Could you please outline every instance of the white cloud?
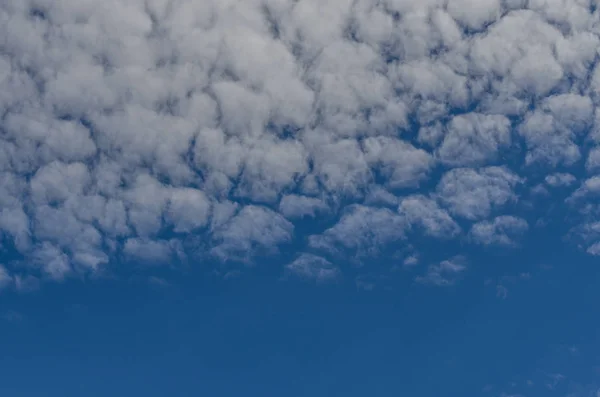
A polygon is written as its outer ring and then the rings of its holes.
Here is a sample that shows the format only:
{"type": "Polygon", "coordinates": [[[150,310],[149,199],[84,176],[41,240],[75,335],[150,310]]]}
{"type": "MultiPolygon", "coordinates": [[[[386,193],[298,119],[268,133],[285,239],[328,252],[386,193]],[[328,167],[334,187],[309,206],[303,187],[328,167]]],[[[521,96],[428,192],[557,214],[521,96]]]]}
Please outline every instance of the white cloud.
{"type": "Polygon", "coordinates": [[[72,269],[70,261],[68,256],[58,248],[47,242],[44,242],[35,252],[32,259],[35,264],[42,267],[42,268],[50,277],[58,280],[62,279],[67,275],[71,273],[72,269]]]}
{"type": "Polygon", "coordinates": [[[313,170],[318,180],[327,192],[334,194],[340,194],[358,197],[372,179],[372,172],[362,151],[358,142],[354,139],[343,139],[332,142],[327,141],[323,131],[312,131],[306,134],[305,139],[309,148],[313,154],[313,170]]]}
{"type": "Polygon", "coordinates": [[[440,263],[429,266],[425,275],[417,277],[416,281],[420,283],[437,286],[449,286],[456,283],[461,275],[467,268],[465,258],[459,256],[446,260],[440,262],[440,263]]]}
{"type": "Polygon", "coordinates": [[[555,168],[559,164],[571,165],[580,159],[581,155],[579,148],[576,142],[577,138],[592,121],[593,111],[592,101],[587,97],[571,94],[552,96],[544,101],[539,108],[527,115],[519,130],[525,139],[529,150],[525,159],[528,164],[539,162],[544,162],[555,168]]]}
{"type": "Polygon", "coordinates": [[[498,151],[509,146],[511,142],[511,125],[507,117],[500,115],[489,115],[473,113],[467,114],[453,117],[448,126],[448,131],[442,143],[438,149],[437,154],[441,161],[448,165],[457,166],[480,165],[497,159],[498,151]]]}
{"type": "Polygon", "coordinates": [[[448,4],[448,13],[460,24],[468,28],[477,30],[481,29],[487,24],[497,20],[500,16],[501,8],[501,4],[499,0],[485,0],[481,1],[477,0],[457,0],[448,4]]]}
{"type": "Polygon", "coordinates": [[[495,209],[499,208],[508,202],[518,199],[512,189],[523,180],[506,168],[493,166],[477,170],[465,168],[458,168],[448,171],[441,179],[437,187],[437,194],[440,202],[449,208],[450,212],[471,220],[480,219],[489,215],[495,209]]]}
{"type": "Polygon", "coordinates": [[[166,211],[166,215],[169,220],[174,226],[174,232],[188,233],[196,229],[205,226],[208,222],[211,208],[211,204],[209,200],[203,192],[199,190],[190,188],[179,188],[174,191],[171,196],[166,211]]]}
{"type": "Polygon", "coordinates": [[[402,200],[397,211],[411,224],[421,228],[426,235],[430,235],[439,238],[451,238],[458,234],[461,230],[458,225],[446,211],[440,208],[436,202],[423,196],[410,196],[402,200]]]}
{"type": "MultiPolygon", "coordinates": [[[[249,262],[256,255],[277,253],[278,247],[296,238],[298,253],[313,248],[373,255],[389,244],[407,238],[408,230],[436,238],[456,236],[461,230],[454,218],[477,222],[470,234],[483,241],[494,240],[502,227],[494,213],[510,203],[518,203],[517,187],[533,171],[552,187],[574,185],[577,166],[584,156],[589,175],[597,174],[600,157],[597,148],[584,149],[588,142],[599,142],[600,67],[594,66],[600,41],[591,9],[586,1],[429,0],[425,1],[315,0],[182,1],[9,1],[0,2],[0,221],[1,234],[27,259],[29,274],[11,276],[22,285],[39,278],[98,271],[120,258],[167,262],[185,254],[187,237],[197,242],[192,249],[225,261],[249,262]],[[294,221],[314,222],[313,236],[294,236],[294,221]]],[[[578,204],[587,224],[596,222],[592,199],[598,190],[593,175],[566,202],[578,204]]]]}
{"type": "Polygon", "coordinates": [[[178,240],[172,240],[168,241],[164,240],[151,240],[139,238],[132,238],[125,241],[123,252],[129,258],[140,262],[144,264],[159,265],[164,265],[170,263],[181,249],[178,240]]]}
{"type": "Polygon", "coordinates": [[[586,251],[590,254],[596,256],[600,256],[600,242],[597,242],[588,247],[586,251]]]}
{"type": "Polygon", "coordinates": [[[593,173],[597,173],[600,168],[600,148],[596,147],[589,151],[588,157],[585,164],[586,168],[587,171],[593,173]]]}
{"type": "Polygon", "coordinates": [[[419,259],[418,256],[414,255],[412,255],[404,259],[403,264],[406,267],[410,267],[415,266],[419,263],[419,259]]]}
{"type": "Polygon", "coordinates": [[[310,236],[309,245],[314,248],[320,248],[335,252],[338,246],[346,250],[355,250],[361,255],[374,254],[385,245],[404,238],[408,224],[405,218],[386,208],[376,208],[359,205],[355,205],[348,208],[337,223],[322,234],[310,236]]]}
{"type": "Polygon", "coordinates": [[[294,219],[308,217],[315,217],[317,214],[325,212],[329,209],[327,206],[321,199],[292,194],[283,196],[279,204],[279,210],[287,219],[294,219]]]}
{"type": "Polygon", "coordinates": [[[540,15],[529,10],[517,10],[509,13],[494,24],[490,28],[484,35],[477,37],[470,50],[470,54],[474,68],[482,73],[499,76],[502,80],[502,89],[509,90],[509,95],[528,94],[538,96],[547,94],[560,80],[563,76],[563,69],[553,56],[552,45],[563,36],[560,31],[550,24],[546,23],[540,15]]]}
{"type": "Polygon", "coordinates": [[[393,207],[398,206],[399,198],[381,186],[375,185],[370,187],[367,195],[365,198],[365,204],[373,206],[388,206],[393,207]]]}
{"type": "Polygon", "coordinates": [[[285,267],[288,272],[302,278],[310,279],[320,283],[334,280],[340,276],[340,269],[322,257],[307,253],[301,253],[294,261],[287,265],[285,267]]]}
{"type": "Polygon", "coordinates": [[[576,182],[576,177],[571,174],[567,173],[555,173],[545,177],[545,181],[549,186],[554,187],[566,187],[571,185],[576,182]]]}
{"type": "Polygon", "coordinates": [[[578,189],[574,191],[571,195],[566,201],[569,204],[581,204],[582,200],[586,200],[592,197],[597,197],[600,193],[600,176],[593,176],[583,181],[578,189]]]}
{"type": "Polygon", "coordinates": [[[479,244],[488,245],[513,246],[516,244],[515,239],[524,234],[528,229],[528,224],[524,219],[513,216],[504,215],[496,217],[492,220],[479,222],[473,225],[469,233],[471,240],[479,244]]]}
{"type": "Polygon", "coordinates": [[[387,137],[371,137],[363,140],[363,148],[365,155],[366,161],[383,175],[386,179],[386,184],[393,188],[410,187],[418,186],[419,182],[426,178],[433,164],[433,160],[430,154],[421,149],[417,149],[411,145],[405,142],[387,137]]]}
{"type": "Polygon", "coordinates": [[[250,259],[249,255],[255,251],[265,251],[269,253],[275,251],[278,245],[291,240],[294,229],[293,225],[280,215],[273,211],[263,207],[255,206],[245,206],[236,215],[215,230],[213,234],[215,245],[211,250],[212,254],[224,260],[235,259],[246,261],[250,259]]]}

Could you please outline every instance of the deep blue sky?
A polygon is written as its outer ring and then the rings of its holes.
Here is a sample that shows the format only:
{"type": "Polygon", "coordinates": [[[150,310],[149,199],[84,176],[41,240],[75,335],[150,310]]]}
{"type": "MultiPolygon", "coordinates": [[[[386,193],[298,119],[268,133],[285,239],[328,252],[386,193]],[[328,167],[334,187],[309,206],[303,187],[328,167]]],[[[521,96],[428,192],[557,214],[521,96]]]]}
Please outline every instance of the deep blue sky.
{"type": "MultiPolygon", "coordinates": [[[[525,393],[530,396],[561,396],[580,387],[594,387],[598,375],[595,368],[600,346],[597,332],[600,294],[595,261],[573,250],[557,249],[540,245],[503,257],[507,274],[514,269],[527,270],[532,278],[507,283],[507,297],[497,297],[495,285],[484,285],[481,277],[488,269],[476,269],[458,289],[439,289],[416,284],[390,289],[358,290],[351,282],[319,287],[294,280],[281,281],[264,271],[226,280],[197,272],[173,280],[170,287],[151,287],[138,281],[101,280],[50,285],[30,294],[3,293],[0,309],[6,318],[0,323],[2,394],[13,396],[163,396],[232,396],[365,396],[476,396],[525,393]],[[550,390],[554,373],[567,377],[550,390]]],[[[494,254],[478,254],[478,267],[502,266],[494,254]]]]}

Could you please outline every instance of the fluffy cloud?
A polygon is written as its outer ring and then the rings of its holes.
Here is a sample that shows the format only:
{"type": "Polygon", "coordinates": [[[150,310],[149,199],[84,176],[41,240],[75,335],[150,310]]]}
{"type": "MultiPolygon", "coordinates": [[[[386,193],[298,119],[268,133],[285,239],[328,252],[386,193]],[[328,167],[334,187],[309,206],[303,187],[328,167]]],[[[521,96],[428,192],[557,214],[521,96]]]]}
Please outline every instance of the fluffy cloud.
{"type": "MultiPolygon", "coordinates": [[[[576,172],[583,165],[589,175],[565,203],[580,216],[575,231],[600,221],[600,211],[592,201],[598,190],[600,112],[595,110],[599,103],[600,69],[597,63],[599,11],[588,2],[469,0],[442,1],[306,0],[191,1],[143,0],[100,2],[68,0],[8,0],[0,3],[0,178],[0,234],[2,245],[17,252],[27,266],[5,264],[3,278],[15,286],[33,285],[38,278],[62,279],[71,274],[103,271],[112,261],[126,267],[132,260],[156,264],[181,260],[191,254],[219,261],[251,263],[258,255],[276,255],[284,244],[297,258],[285,270],[317,281],[333,272],[328,255],[376,255],[402,239],[418,245],[419,235],[451,239],[467,229],[472,240],[491,245],[509,241],[527,225],[497,214],[505,206],[519,204],[519,186],[533,180],[564,191],[583,178],[576,172]],[[322,258],[299,253],[318,249],[322,258]]],[[[431,267],[429,280],[436,285],[463,271],[449,262],[431,267]]],[[[598,240],[585,237],[591,254],[598,240]]]]}
{"type": "Polygon", "coordinates": [[[408,143],[399,140],[385,137],[369,138],[363,140],[363,149],[367,162],[386,179],[388,185],[392,188],[396,188],[419,185],[417,184],[426,177],[433,164],[433,160],[430,154],[421,149],[417,149],[408,143]]]}
{"type": "Polygon", "coordinates": [[[327,211],[327,206],[321,199],[299,195],[291,194],[282,197],[279,204],[279,210],[286,218],[291,219],[309,217],[314,217],[319,213],[327,211]]]}
{"type": "Polygon", "coordinates": [[[383,247],[391,243],[405,238],[406,231],[409,226],[406,218],[386,208],[377,208],[360,205],[355,205],[348,208],[336,224],[319,235],[310,236],[309,243],[311,247],[318,249],[324,249],[331,252],[339,252],[340,249],[356,251],[361,255],[370,255],[375,254],[383,247]]]}
{"type": "Polygon", "coordinates": [[[507,117],[500,115],[492,115],[472,113],[456,116],[449,122],[443,142],[437,150],[437,154],[442,162],[449,165],[458,166],[480,165],[489,162],[495,161],[500,150],[509,146],[511,142],[511,124],[507,117]]]}
{"type": "Polygon", "coordinates": [[[593,105],[590,98],[572,94],[556,95],[546,99],[533,111],[527,114],[523,123],[519,128],[519,132],[523,135],[529,150],[526,156],[526,163],[530,164],[538,162],[543,162],[553,167],[563,164],[571,165],[581,158],[579,147],[576,142],[579,135],[586,130],[592,120],[593,112],[593,105]]]}
{"type": "Polygon", "coordinates": [[[443,175],[436,190],[440,202],[447,206],[452,213],[471,220],[487,217],[493,210],[501,207],[510,201],[515,201],[517,197],[512,189],[523,180],[506,168],[493,166],[481,169],[456,168],[443,175]]]}
{"type": "Polygon", "coordinates": [[[250,259],[250,255],[257,251],[265,251],[269,253],[275,251],[278,245],[291,240],[294,228],[292,224],[276,212],[263,207],[255,206],[245,206],[229,220],[215,229],[213,233],[214,245],[212,253],[224,260],[235,259],[246,261],[250,259]]]}
{"type": "Polygon", "coordinates": [[[423,196],[411,196],[402,200],[397,211],[406,218],[409,224],[414,225],[422,229],[425,234],[440,238],[444,238],[453,237],[461,231],[458,225],[447,212],[439,207],[436,202],[423,196]]]}

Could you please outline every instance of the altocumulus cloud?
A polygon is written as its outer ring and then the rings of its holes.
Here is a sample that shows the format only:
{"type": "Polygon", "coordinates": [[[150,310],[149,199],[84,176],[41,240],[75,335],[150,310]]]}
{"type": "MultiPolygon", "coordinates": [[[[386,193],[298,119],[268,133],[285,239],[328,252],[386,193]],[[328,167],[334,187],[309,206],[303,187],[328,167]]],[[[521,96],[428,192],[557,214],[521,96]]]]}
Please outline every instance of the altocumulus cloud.
{"type": "MultiPolygon", "coordinates": [[[[529,228],[521,198],[535,186],[549,186],[548,195],[560,190],[564,208],[574,213],[564,232],[576,235],[589,255],[600,255],[600,209],[596,201],[600,188],[600,111],[600,68],[597,64],[600,41],[600,13],[592,0],[449,0],[217,0],[3,0],[0,5],[0,231],[5,252],[14,252],[17,259],[0,265],[0,286],[20,288],[40,280],[99,273],[136,261],[156,265],[188,260],[252,265],[260,257],[288,254],[280,271],[319,282],[334,279],[344,272],[337,261],[350,255],[365,258],[390,253],[416,259],[420,241],[455,240],[467,244],[515,246],[529,228]]],[[[467,270],[466,261],[454,258],[432,265],[417,279],[430,285],[451,285],[467,270]]]]}

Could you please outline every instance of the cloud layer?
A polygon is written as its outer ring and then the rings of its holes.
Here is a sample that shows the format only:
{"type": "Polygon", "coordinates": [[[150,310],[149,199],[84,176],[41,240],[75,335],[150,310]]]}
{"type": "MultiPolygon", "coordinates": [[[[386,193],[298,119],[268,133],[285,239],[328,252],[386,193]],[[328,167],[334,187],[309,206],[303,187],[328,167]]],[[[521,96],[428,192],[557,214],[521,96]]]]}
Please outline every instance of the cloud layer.
{"type": "MultiPolygon", "coordinates": [[[[293,250],[292,260],[282,271],[323,282],[339,275],[339,258],[375,256],[390,249],[415,255],[399,247],[416,246],[421,239],[457,239],[473,244],[515,246],[528,227],[528,220],[514,214],[535,185],[561,191],[563,205],[576,219],[563,230],[576,235],[590,255],[600,255],[600,210],[594,200],[599,191],[600,152],[599,70],[600,12],[592,1],[408,0],[245,0],[147,0],[143,1],[9,0],[0,3],[0,225],[5,252],[16,251],[21,259],[0,267],[0,286],[17,285],[27,277],[61,279],[73,274],[89,274],[136,261],[156,265],[193,258],[212,258],[224,263],[253,264],[256,257],[293,250]]],[[[424,271],[420,278],[434,284],[451,284],[449,276],[466,271],[466,266],[449,259],[424,271]]]]}

